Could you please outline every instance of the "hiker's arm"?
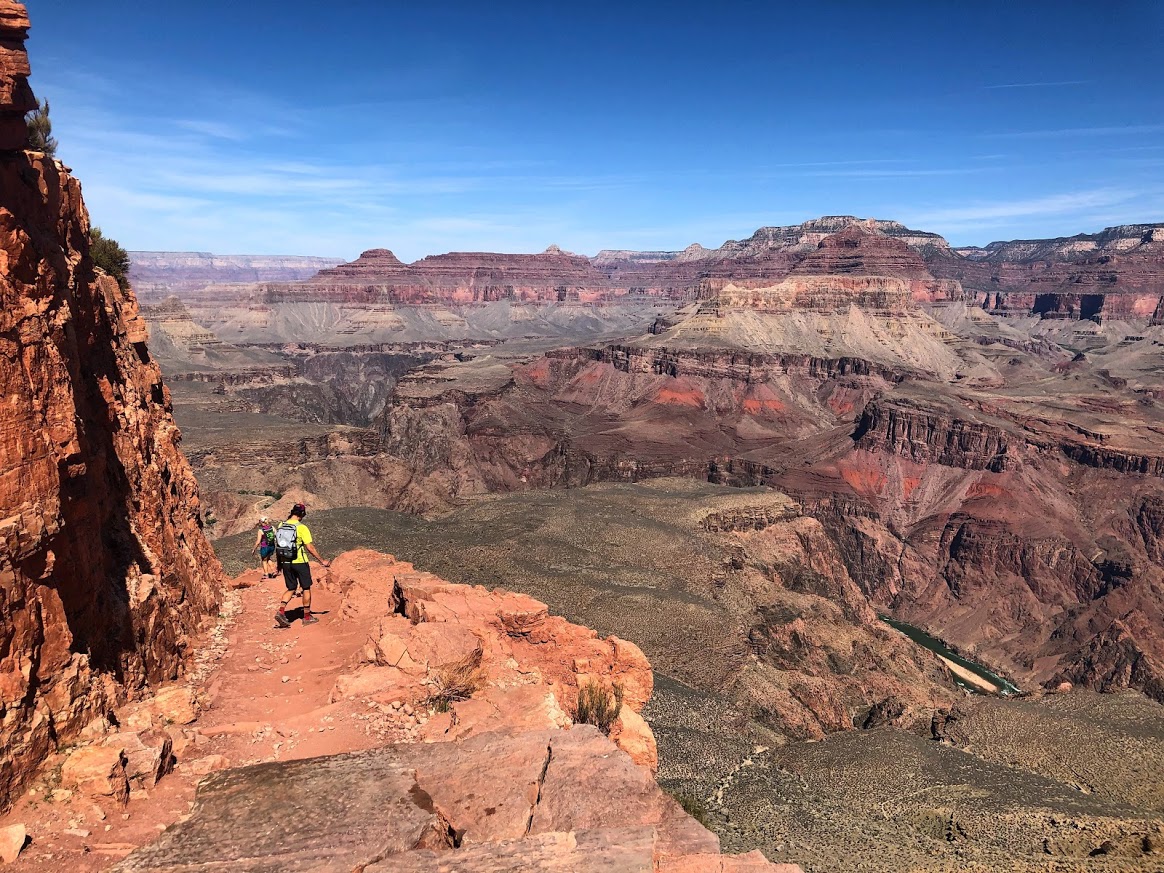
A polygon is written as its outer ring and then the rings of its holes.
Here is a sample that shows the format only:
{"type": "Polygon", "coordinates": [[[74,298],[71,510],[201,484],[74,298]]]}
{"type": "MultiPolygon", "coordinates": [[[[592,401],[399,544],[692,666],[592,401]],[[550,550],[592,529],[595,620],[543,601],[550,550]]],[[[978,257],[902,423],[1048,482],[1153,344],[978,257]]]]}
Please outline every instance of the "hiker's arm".
{"type": "Polygon", "coordinates": [[[330,567],[330,562],[326,560],[321,556],[312,543],[307,543],[305,546],[306,550],[322,564],[326,567],[330,567]]]}
{"type": "Polygon", "coordinates": [[[264,533],[260,530],[257,534],[255,543],[250,554],[254,555],[259,548],[264,533]]]}

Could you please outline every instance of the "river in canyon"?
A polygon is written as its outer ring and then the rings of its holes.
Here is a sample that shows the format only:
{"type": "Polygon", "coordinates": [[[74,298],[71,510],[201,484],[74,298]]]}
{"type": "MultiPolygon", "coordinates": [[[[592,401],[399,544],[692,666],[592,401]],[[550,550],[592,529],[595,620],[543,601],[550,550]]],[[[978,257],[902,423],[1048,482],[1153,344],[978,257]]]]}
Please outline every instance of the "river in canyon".
{"type": "Polygon", "coordinates": [[[916,643],[932,651],[945,661],[950,669],[956,684],[976,694],[994,694],[1005,697],[1020,693],[1020,689],[1008,680],[993,673],[981,665],[964,657],[951,649],[942,640],[931,635],[916,626],[882,615],[881,619],[894,628],[904,634],[916,643]]]}

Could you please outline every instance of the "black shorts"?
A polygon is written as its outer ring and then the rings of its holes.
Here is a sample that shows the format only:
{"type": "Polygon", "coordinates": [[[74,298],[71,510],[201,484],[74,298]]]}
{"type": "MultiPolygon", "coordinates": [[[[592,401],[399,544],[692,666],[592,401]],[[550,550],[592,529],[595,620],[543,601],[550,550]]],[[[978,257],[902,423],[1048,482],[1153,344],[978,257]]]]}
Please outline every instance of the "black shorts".
{"type": "Polygon", "coordinates": [[[298,588],[309,590],[312,586],[312,578],[309,563],[293,563],[281,565],[287,590],[293,592],[298,588]]]}

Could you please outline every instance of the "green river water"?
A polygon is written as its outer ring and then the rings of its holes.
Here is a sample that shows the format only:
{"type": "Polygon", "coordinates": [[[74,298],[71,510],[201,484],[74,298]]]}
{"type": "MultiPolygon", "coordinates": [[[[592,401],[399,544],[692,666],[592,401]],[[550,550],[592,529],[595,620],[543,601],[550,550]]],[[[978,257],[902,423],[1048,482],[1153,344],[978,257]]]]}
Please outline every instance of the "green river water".
{"type": "MultiPolygon", "coordinates": [[[[892,627],[904,634],[916,643],[955,663],[985,680],[995,686],[999,695],[1004,697],[1020,693],[1020,689],[1004,678],[993,673],[982,666],[950,650],[943,641],[914,626],[881,614],[880,618],[892,627]]],[[[982,690],[955,676],[954,681],[960,686],[974,693],[982,694],[982,690]]]]}

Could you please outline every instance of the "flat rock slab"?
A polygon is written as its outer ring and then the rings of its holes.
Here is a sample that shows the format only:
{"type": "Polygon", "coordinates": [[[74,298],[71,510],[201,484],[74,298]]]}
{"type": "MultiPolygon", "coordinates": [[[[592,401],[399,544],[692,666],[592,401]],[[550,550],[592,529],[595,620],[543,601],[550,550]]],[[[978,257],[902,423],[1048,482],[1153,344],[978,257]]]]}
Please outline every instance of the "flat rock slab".
{"type": "Polygon", "coordinates": [[[503,731],[476,735],[461,741],[395,746],[322,758],[265,764],[212,774],[201,784],[191,818],[166,830],[154,843],[135,852],[114,869],[123,873],[186,873],[234,870],[262,871],[457,870],[565,871],[569,870],[650,871],[658,859],[698,852],[718,853],[718,840],[658,788],[651,776],[590,725],[565,730],[503,731]]]}
{"type": "Polygon", "coordinates": [[[649,826],[574,833],[549,833],[533,835],[521,840],[511,840],[462,848],[452,852],[418,851],[387,859],[382,863],[366,867],[365,873],[518,873],[577,873],[581,871],[601,871],[605,873],[654,873],[655,830],[649,826]]]}
{"type": "Polygon", "coordinates": [[[413,769],[401,767],[395,755],[376,756],[353,754],[279,763],[264,764],[212,774],[201,784],[191,818],[166,830],[157,841],[131,854],[114,869],[123,873],[143,873],[147,871],[271,871],[350,871],[416,847],[439,822],[417,785],[413,769]]]}

